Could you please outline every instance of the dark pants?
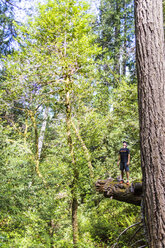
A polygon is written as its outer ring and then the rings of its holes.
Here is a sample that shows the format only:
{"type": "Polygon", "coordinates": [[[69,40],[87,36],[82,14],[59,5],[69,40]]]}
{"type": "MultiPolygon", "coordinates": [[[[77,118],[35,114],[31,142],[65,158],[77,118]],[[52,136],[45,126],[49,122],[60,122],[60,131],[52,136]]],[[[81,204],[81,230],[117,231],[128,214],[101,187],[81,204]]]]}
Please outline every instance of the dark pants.
{"type": "Polygon", "coordinates": [[[129,171],[129,165],[128,167],[127,162],[121,162],[120,165],[120,170],[123,171],[125,170],[126,172],[129,171]]]}

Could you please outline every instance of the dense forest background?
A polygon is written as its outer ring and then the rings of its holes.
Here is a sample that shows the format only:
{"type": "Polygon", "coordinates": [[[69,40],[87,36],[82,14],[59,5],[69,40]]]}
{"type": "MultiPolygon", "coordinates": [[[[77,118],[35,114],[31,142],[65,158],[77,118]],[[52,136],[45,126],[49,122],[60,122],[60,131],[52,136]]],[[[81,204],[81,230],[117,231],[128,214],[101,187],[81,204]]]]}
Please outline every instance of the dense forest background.
{"type": "MultiPolygon", "coordinates": [[[[95,16],[92,7],[85,2],[71,0],[47,1],[27,10],[29,17],[26,21],[17,20],[16,13],[22,12],[18,0],[1,0],[0,11],[0,56],[1,60],[0,67],[1,86],[0,91],[0,183],[1,187],[0,198],[0,246],[4,248],[12,247],[27,248],[58,247],[85,247],[89,248],[98,247],[117,247],[115,243],[120,233],[130,226],[141,221],[141,208],[136,206],[107,199],[95,192],[94,184],[97,179],[105,179],[109,177],[117,178],[121,175],[117,164],[118,152],[122,145],[122,141],[126,140],[131,153],[130,180],[141,179],[138,108],[137,86],[135,56],[134,5],[133,0],[100,0],[95,16]]],[[[140,247],[145,241],[144,230],[136,224],[118,239],[118,247],[140,247]]]]}

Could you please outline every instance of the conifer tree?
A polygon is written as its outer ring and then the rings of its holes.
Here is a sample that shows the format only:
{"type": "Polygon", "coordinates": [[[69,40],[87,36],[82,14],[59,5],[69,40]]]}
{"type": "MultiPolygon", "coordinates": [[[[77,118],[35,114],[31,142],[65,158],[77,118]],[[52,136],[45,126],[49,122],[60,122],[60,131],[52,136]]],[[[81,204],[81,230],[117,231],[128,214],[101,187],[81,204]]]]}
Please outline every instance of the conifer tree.
{"type": "Polygon", "coordinates": [[[150,248],[163,247],[165,246],[165,210],[164,206],[165,200],[165,158],[164,154],[165,146],[165,107],[164,109],[165,101],[165,95],[164,86],[165,74],[164,51],[164,42],[163,21],[162,0],[148,1],[136,0],[135,3],[136,38],[137,68],[138,82],[139,104],[140,131],[141,147],[141,162],[143,177],[143,189],[144,197],[145,219],[147,230],[147,235],[149,246],[150,248]]]}
{"type": "Polygon", "coordinates": [[[15,16],[14,11],[15,6],[21,1],[17,0],[12,0],[8,1],[6,0],[2,1],[2,0],[0,2],[0,27],[1,25],[0,34],[0,55],[5,55],[9,53],[13,50],[14,42],[14,37],[16,36],[16,32],[13,21],[15,20],[15,16]]]}
{"type": "Polygon", "coordinates": [[[98,39],[99,45],[103,48],[102,59],[104,59],[104,63],[103,67],[104,73],[104,77],[105,81],[109,81],[109,84],[116,86],[118,83],[114,76],[116,73],[116,78],[120,79],[120,76],[126,75],[126,67],[129,72],[131,71],[132,61],[134,57],[133,43],[134,37],[134,29],[133,20],[134,16],[133,11],[133,1],[131,0],[120,1],[116,0],[102,0],[99,10],[99,17],[97,21],[98,39]]]}

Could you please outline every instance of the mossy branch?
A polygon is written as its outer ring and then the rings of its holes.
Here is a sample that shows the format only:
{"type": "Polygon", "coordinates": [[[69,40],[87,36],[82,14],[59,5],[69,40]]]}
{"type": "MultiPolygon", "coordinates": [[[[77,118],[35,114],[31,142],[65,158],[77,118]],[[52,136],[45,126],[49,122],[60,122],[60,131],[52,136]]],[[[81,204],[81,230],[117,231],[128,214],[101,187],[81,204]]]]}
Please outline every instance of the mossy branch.
{"type": "Polygon", "coordinates": [[[120,184],[120,182],[111,178],[104,180],[98,180],[95,185],[98,192],[104,194],[105,197],[108,198],[112,198],[116,200],[125,202],[136,205],[141,206],[142,194],[142,183],[141,181],[137,182],[137,180],[128,185],[124,183],[120,184]]]}

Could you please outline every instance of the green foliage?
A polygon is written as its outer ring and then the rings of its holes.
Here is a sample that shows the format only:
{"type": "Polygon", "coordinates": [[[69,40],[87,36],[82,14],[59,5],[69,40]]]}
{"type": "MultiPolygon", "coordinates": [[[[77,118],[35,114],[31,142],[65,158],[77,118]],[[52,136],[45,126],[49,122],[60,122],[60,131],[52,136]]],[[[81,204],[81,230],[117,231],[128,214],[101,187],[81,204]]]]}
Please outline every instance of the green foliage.
{"type": "Polygon", "coordinates": [[[163,20],[165,24],[165,1],[164,0],[162,1],[163,5],[163,20]]]}
{"type": "MultiPolygon", "coordinates": [[[[89,14],[89,7],[85,2],[67,1],[61,0],[59,1],[50,1],[39,6],[36,16],[31,18],[28,24],[20,27],[17,25],[18,40],[22,43],[22,47],[11,56],[7,56],[3,59],[6,69],[0,92],[1,99],[0,116],[1,120],[0,131],[0,183],[1,187],[0,200],[1,215],[0,220],[0,245],[5,248],[10,247],[28,248],[35,247],[46,247],[69,248],[73,247],[72,241],[71,208],[72,197],[71,192],[74,175],[67,140],[66,130],[65,97],[66,92],[65,83],[66,76],[70,77],[71,83],[69,91],[71,99],[72,113],[72,120],[77,128],[88,152],[94,172],[94,180],[103,179],[109,176],[118,177],[120,173],[117,166],[118,153],[123,140],[127,140],[131,151],[131,178],[141,178],[139,147],[139,137],[137,95],[136,83],[132,83],[131,75],[120,80],[114,68],[114,55],[110,58],[108,54],[112,48],[113,53],[116,49],[114,41],[110,44],[105,57],[98,61],[102,51],[95,42],[96,36],[92,29],[94,17],[89,14]],[[44,121],[44,111],[48,106],[49,112],[41,156],[39,163],[39,168],[42,178],[36,174],[36,137],[41,135],[41,128],[44,121]],[[112,87],[114,78],[118,82],[114,88],[112,87]],[[101,70],[106,67],[107,71],[101,70]],[[44,178],[46,184],[42,183],[44,178]]],[[[79,171],[79,179],[77,187],[77,196],[79,204],[78,216],[79,228],[79,240],[78,246],[91,248],[96,247],[111,246],[122,231],[130,225],[139,221],[140,208],[106,199],[96,194],[90,175],[87,157],[73,127],[71,131],[75,151],[76,165],[79,171]]],[[[121,247],[127,247],[127,241],[133,233],[132,231],[121,239],[121,247]]],[[[115,17],[114,23],[118,23],[121,13],[115,17]]],[[[112,8],[111,16],[115,14],[112,8]]]]}
{"type": "Polygon", "coordinates": [[[15,29],[13,23],[14,19],[14,15],[13,11],[14,9],[13,5],[15,1],[16,0],[12,0],[9,4],[9,2],[5,0],[6,1],[1,1],[0,8],[0,27],[1,25],[0,34],[0,57],[5,54],[5,55],[11,52],[13,48],[13,44],[12,44],[14,40],[14,36],[16,35],[15,29]]]}
{"type": "Polygon", "coordinates": [[[129,147],[131,151],[131,166],[132,176],[136,178],[137,176],[137,178],[141,177],[140,158],[140,154],[139,133],[138,108],[137,84],[130,84],[123,81],[121,85],[116,89],[115,89],[111,100],[110,101],[112,105],[115,118],[115,122],[113,128],[116,124],[117,125],[117,129],[119,129],[120,135],[118,132],[118,137],[120,141],[126,140],[128,143],[129,147]]]}
{"type": "MultiPolygon", "coordinates": [[[[140,222],[140,207],[138,207],[116,201],[111,200],[101,199],[97,196],[93,199],[93,206],[91,206],[91,198],[85,202],[86,206],[82,205],[82,211],[86,210],[83,216],[83,220],[80,215],[80,221],[81,221],[80,225],[82,232],[90,232],[90,240],[96,240],[99,248],[99,244],[106,247],[111,247],[116,241],[120,233],[130,226],[135,223],[140,222]]],[[[137,228],[137,225],[129,230],[119,239],[120,247],[130,247],[131,245],[137,237],[133,239],[131,239],[137,228]]],[[[143,229],[138,235],[139,237],[142,235],[143,229]]]]}
{"type": "Polygon", "coordinates": [[[102,48],[102,53],[97,57],[100,70],[101,74],[100,80],[104,86],[109,86],[116,87],[120,83],[120,79],[130,74],[133,82],[135,78],[135,56],[134,41],[135,37],[134,30],[134,4],[132,0],[118,1],[120,0],[102,0],[100,4],[99,11],[99,15],[95,27],[95,31],[99,34],[96,41],[102,48]]]}

